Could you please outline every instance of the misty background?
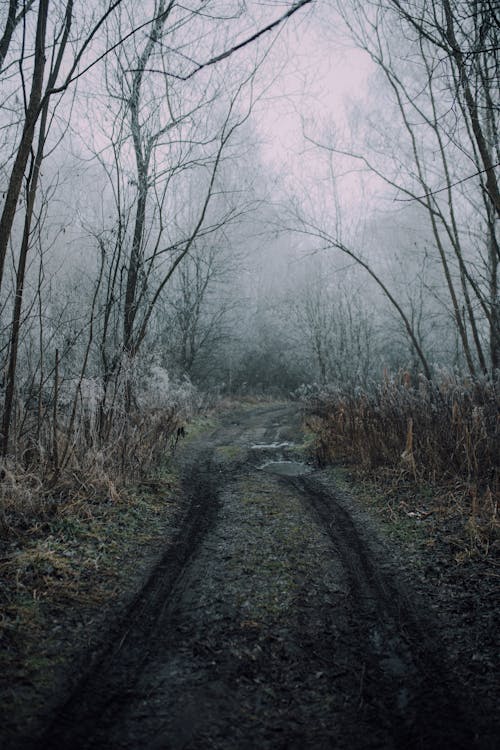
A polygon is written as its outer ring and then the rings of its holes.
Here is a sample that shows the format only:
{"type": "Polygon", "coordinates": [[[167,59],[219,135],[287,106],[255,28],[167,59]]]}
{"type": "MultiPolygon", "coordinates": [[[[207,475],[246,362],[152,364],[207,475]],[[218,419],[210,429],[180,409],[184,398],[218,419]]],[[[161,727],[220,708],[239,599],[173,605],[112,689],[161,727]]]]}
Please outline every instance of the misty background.
{"type": "Polygon", "coordinates": [[[3,453],[58,443],[58,410],[65,422],[65,456],[80,418],[96,439],[105,440],[118,413],[180,402],[194,393],[289,395],[306,386],[368,387],[390,371],[431,378],[446,372],[477,377],[491,377],[499,365],[498,222],[498,23],[492,3],[454,1],[401,3],[396,0],[250,3],[205,0],[192,6],[163,1],[40,2],[3,2],[0,7],[2,94],[0,117],[2,204],[0,263],[1,335],[0,344],[3,453]]]}

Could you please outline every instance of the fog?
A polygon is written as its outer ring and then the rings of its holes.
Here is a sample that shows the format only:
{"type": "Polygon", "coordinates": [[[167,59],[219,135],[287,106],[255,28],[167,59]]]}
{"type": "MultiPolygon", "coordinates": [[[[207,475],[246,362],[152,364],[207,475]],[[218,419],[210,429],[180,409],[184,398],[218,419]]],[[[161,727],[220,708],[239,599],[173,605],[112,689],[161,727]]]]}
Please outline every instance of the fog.
{"type": "Polygon", "coordinates": [[[486,5],[479,2],[476,15],[466,14],[466,2],[451,3],[457,53],[442,56],[450,42],[445,21],[422,3],[422,15],[414,18],[396,2],[267,4],[205,1],[197,10],[152,0],[141,4],[124,1],[107,3],[32,3],[9,22],[7,3],[0,8],[2,36],[2,265],[1,290],[4,453],[13,428],[15,445],[27,404],[38,405],[37,430],[39,435],[46,408],[63,384],[73,384],[77,401],[84,381],[99,388],[102,415],[121,399],[127,412],[149,385],[151,368],[161,368],[167,381],[217,393],[295,393],[302,385],[369,385],[389,370],[430,376],[445,369],[475,376],[492,374],[499,365],[498,218],[495,25],[486,5]]]}

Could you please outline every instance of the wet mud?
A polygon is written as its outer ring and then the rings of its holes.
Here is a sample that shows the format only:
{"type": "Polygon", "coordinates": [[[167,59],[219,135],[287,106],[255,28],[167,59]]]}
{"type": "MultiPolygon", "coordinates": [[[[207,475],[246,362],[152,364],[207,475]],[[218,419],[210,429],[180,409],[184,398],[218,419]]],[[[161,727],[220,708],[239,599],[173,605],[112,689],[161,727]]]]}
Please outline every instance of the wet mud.
{"type": "Polygon", "coordinates": [[[183,482],[191,506],[179,532],[132,609],[125,629],[109,635],[109,651],[66,702],[44,736],[28,746],[35,748],[182,750],[207,749],[311,750],[327,748],[450,749],[494,748],[494,738],[469,715],[467,689],[453,678],[435,621],[369,522],[337,489],[327,475],[311,466],[296,447],[302,438],[297,406],[259,407],[228,416],[215,432],[190,443],[183,456],[183,482]]]}

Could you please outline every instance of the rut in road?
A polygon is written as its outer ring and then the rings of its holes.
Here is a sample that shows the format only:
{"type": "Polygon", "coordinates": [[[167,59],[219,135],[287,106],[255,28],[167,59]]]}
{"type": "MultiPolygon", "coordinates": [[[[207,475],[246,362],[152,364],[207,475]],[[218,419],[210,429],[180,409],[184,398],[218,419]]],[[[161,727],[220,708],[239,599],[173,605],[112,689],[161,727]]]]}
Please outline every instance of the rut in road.
{"type": "Polygon", "coordinates": [[[75,694],[41,743],[45,747],[167,750],[258,748],[297,750],[323,748],[465,748],[480,747],[466,727],[430,625],[422,616],[388,556],[321,473],[296,464],[286,478],[273,460],[294,459],[293,441],[299,439],[299,420],[295,406],[249,410],[227,420],[219,430],[191,445],[185,460],[184,483],[192,499],[192,510],[179,536],[177,549],[169,551],[136,607],[125,634],[116,637],[107,658],[75,694]]]}

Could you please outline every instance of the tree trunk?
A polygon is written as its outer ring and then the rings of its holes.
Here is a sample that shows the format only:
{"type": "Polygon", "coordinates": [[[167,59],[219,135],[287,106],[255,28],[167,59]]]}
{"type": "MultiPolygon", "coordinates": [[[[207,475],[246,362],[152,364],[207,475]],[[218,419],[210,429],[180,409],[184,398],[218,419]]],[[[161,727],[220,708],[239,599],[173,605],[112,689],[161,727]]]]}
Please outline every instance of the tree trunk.
{"type": "Polygon", "coordinates": [[[38,12],[37,27],[35,45],[35,59],[30,96],[25,118],[25,122],[19,146],[11,173],[3,210],[0,220],[0,291],[1,291],[6,254],[15,217],[17,205],[21,190],[23,178],[30,153],[32,148],[36,125],[40,112],[40,105],[42,97],[44,72],[46,63],[45,48],[49,0],[40,0],[38,12]]]}

